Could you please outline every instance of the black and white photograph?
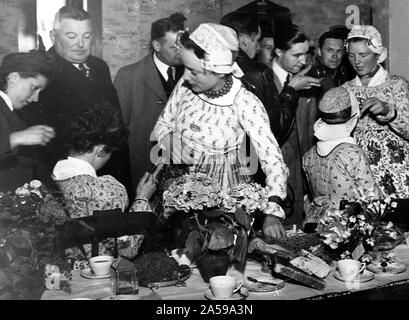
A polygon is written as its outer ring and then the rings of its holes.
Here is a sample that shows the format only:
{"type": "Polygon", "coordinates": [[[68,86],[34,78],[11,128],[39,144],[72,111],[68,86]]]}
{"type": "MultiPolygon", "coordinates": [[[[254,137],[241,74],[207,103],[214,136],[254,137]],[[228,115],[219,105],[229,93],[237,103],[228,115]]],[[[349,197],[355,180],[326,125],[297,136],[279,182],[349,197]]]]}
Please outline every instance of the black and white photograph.
{"type": "Polygon", "coordinates": [[[408,0],[0,0],[0,300],[49,301],[88,300],[133,300],[137,310],[143,310],[152,319],[225,317],[230,318],[257,319],[284,302],[286,310],[319,302],[336,303],[369,300],[409,300],[409,9],[408,0]]]}

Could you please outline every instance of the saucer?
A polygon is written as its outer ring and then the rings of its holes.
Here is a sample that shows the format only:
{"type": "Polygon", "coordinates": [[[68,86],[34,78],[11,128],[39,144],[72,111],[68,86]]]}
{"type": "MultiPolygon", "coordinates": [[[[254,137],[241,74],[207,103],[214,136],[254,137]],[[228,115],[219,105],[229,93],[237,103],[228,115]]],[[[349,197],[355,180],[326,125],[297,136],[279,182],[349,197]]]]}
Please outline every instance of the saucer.
{"type": "Polygon", "coordinates": [[[373,280],[375,276],[372,272],[365,270],[362,275],[360,273],[358,277],[351,280],[347,280],[342,277],[337,270],[334,274],[334,278],[335,278],[338,280],[345,282],[354,282],[356,281],[360,283],[364,283],[373,280]]]}
{"type": "Polygon", "coordinates": [[[82,277],[89,279],[103,279],[110,278],[110,274],[109,273],[104,275],[97,275],[93,274],[90,268],[82,269],[80,273],[82,277]]]}
{"type": "Polygon", "coordinates": [[[240,291],[240,293],[238,292],[234,293],[231,297],[227,298],[218,298],[214,296],[210,288],[206,291],[204,295],[207,299],[214,300],[240,300],[245,299],[248,297],[249,293],[249,291],[245,288],[242,287],[239,291],[240,291]]]}
{"type": "Polygon", "coordinates": [[[407,270],[407,266],[405,264],[398,262],[389,263],[388,262],[384,269],[379,261],[375,263],[372,263],[367,266],[367,269],[372,272],[376,274],[398,274],[406,271],[407,270]]]}

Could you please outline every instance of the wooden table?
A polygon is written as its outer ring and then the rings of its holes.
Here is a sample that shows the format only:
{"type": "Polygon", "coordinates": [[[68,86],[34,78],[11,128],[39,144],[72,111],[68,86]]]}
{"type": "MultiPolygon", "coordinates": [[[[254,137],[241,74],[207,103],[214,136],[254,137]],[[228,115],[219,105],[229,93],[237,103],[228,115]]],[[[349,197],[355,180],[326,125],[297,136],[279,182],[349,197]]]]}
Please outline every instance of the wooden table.
{"type": "MultiPolygon", "coordinates": [[[[168,300],[206,300],[204,294],[208,288],[208,284],[203,281],[197,269],[195,267],[191,276],[186,282],[186,286],[179,286],[165,287],[153,290],[143,287],[139,287],[139,293],[135,295],[126,295],[113,297],[110,285],[110,279],[93,280],[81,277],[79,271],[73,272],[73,279],[69,282],[71,287],[71,293],[67,293],[63,291],[52,291],[48,290],[43,293],[42,300],[68,300],[85,298],[86,299],[105,299],[132,300],[153,300],[157,299],[168,300]]],[[[317,290],[289,281],[286,282],[284,288],[274,292],[260,293],[252,291],[246,300],[288,300],[307,299],[325,295],[344,295],[360,291],[381,287],[396,282],[409,281],[409,269],[408,271],[395,275],[387,275],[375,274],[375,279],[365,283],[360,283],[358,287],[348,288],[345,283],[334,278],[332,271],[325,280],[326,282],[326,288],[321,291],[317,290]]],[[[249,261],[243,274],[233,269],[229,270],[229,273],[238,279],[250,276],[256,277],[264,275],[261,270],[261,265],[253,261],[249,261]]],[[[395,247],[394,251],[399,261],[409,266],[409,246],[405,244],[395,247]]]]}

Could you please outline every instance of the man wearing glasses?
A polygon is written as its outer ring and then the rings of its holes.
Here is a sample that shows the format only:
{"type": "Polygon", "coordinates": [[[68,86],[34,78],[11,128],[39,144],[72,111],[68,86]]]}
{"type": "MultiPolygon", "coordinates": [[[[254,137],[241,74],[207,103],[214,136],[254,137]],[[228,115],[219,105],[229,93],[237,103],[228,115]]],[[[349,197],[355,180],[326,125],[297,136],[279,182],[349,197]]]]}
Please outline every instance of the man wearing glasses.
{"type": "Polygon", "coordinates": [[[146,171],[150,171],[153,165],[150,155],[154,143],[151,139],[151,133],[158,118],[164,108],[173,89],[183,74],[183,68],[178,45],[178,35],[183,32],[185,18],[182,14],[176,13],[168,17],[153,22],[151,28],[151,51],[138,62],[122,67],[118,72],[114,81],[115,86],[118,92],[124,122],[129,130],[129,136],[130,160],[133,185],[136,187],[146,171]]]}

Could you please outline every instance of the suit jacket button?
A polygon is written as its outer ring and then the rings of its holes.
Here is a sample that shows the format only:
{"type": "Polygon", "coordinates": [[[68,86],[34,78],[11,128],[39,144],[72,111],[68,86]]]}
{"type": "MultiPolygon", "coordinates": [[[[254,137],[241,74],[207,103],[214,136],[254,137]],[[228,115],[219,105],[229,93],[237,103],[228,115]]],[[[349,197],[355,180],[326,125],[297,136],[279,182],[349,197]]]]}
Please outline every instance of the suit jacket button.
{"type": "Polygon", "coordinates": [[[164,101],[161,99],[158,100],[158,105],[160,105],[164,104],[164,101]]]}

